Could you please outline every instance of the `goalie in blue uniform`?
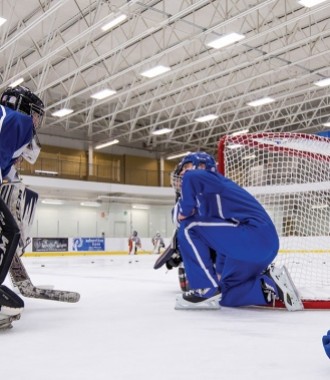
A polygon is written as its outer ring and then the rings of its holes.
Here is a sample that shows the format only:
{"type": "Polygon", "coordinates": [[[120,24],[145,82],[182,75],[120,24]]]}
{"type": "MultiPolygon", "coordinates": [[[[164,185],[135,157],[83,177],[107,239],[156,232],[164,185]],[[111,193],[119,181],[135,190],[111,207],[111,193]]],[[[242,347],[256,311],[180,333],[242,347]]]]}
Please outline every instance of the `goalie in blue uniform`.
{"type": "MultiPolygon", "coordinates": [[[[1,94],[0,102],[0,183],[18,181],[18,176],[15,167],[15,163],[22,158],[26,159],[29,163],[34,164],[40,152],[40,146],[36,131],[41,125],[44,113],[44,104],[39,98],[27,88],[22,86],[7,89],[1,94]]],[[[0,200],[0,328],[9,327],[12,320],[18,319],[24,307],[24,302],[19,296],[3,284],[11,265],[15,253],[20,243],[24,247],[25,242],[22,240],[21,231],[12,212],[5,202],[4,195],[7,192],[2,190],[0,200]]]]}
{"type": "Polygon", "coordinates": [[[285,267],[279,268],[270,265],[276,256],[279,248],[279,239],[274,225],[268,214],[257,200],[245,190],[232,181],[218,173],[214,159],[203,151],[185,156],[172,175],[172,185],[180,194],[175,218],[178,222],[177,240],[191,290],[177,296],[175,309],[205,309],[219,308],[219,305],[232,307],[252,305],[269,305],[276,299],[280,298],[289,310],[301,310],[303,306],[288,272],[285,267]],[[210,248],[216,252],[215,263],[211,256],[210,248]]]}

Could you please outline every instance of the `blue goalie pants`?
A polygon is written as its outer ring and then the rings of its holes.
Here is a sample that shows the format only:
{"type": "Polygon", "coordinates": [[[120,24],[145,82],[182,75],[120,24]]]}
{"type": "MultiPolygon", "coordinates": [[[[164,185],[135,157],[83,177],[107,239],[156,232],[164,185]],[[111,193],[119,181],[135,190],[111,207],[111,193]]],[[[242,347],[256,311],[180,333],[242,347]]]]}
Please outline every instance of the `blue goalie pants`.
{"type": "Polygon", "coordinates": [[[261,285],[261,280],[266,281],[270,286],[275,287],[274,281],[262,273],[276,257],[279,246],[278,237],[274,226],[267,224],[254,225],[244,224],[238,224],[216,218],[204,220],[198,216],[181,221],[178,233],[178,240],[180,252],[182,256],[191,289],[196,289],[214,287],[220,287],[222,294],[221,305],[233,307],[251,305],[263,305],[267,303],[264,296],[261,285]],[[211,259],[210,248],[216,251],[216,262],[211,259]]]}

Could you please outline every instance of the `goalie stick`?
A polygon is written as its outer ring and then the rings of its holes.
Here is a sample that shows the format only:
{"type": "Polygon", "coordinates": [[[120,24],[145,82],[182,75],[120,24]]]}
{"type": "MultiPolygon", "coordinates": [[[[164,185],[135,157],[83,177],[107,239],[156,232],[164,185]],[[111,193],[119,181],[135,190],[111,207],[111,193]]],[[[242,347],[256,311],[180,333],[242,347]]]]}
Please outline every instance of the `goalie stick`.
{"type": "Polygon", "coordinates": [[[30,241],[29,234],[33,221],[38,198],[37,193],[27,188],[21,181],[2,184],[0,188],[0,195],[7,205],[17,224],[20,230],[21,238],[17,249],[13,257],[9,272],[14,286],[16,286],[21,294],[26,297],[43,299],[66,302],[74,303],[79,301],[80,297],[79,293],[69,291],[41,288],[34,286],[20,258],[30,241]]]}
{"type": "Polygon", "coordinates": [[[41,288],[34,286],[26,270],[22,261],[19,256],[15,253],[10,269],[10,275],[14,285],[18,288],[19,292],[25,297],[58,301],[72,303],[78,302],[80,298],[80,294],[76,292],[71,291],[51,289],[47,289],[41,288]]]}

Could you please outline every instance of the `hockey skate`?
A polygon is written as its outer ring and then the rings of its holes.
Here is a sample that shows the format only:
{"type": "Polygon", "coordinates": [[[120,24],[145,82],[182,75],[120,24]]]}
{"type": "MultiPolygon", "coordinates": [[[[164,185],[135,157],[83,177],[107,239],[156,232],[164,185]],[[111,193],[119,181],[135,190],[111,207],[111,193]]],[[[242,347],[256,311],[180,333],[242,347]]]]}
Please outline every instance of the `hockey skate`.
{"type": "MultiPolygon", "coordinates": [[[[298,292],[288,271],[285,265],[279,268],[272,264],[264,274],[269,277],[274,281],[277,289],[278,297],[285,305],[289,311],[299,311],[304,309],[304,307],[298,292]]],[[[268,294],[271,289],[267,289],[268,294]]]]}
{"type": "Polygon", "coordinates": [[[177,310],[192,310],[190,309],[199,310],[217,310],[221,308],[219,303],[221,299],[221,295],[220,291],[216,288],[210,288],[206,289],[191,290],[178,295],[177,294],[175,308],[177,310]]]}
{"type": "Polygon", "coordinates": [[[4,285],[0,285],[0,330],[10,328],[12,327],[11,323],[14,321],[19,319],[22,311],[24,307],[24,303],[22,299],[15,293],[4,285]]]}

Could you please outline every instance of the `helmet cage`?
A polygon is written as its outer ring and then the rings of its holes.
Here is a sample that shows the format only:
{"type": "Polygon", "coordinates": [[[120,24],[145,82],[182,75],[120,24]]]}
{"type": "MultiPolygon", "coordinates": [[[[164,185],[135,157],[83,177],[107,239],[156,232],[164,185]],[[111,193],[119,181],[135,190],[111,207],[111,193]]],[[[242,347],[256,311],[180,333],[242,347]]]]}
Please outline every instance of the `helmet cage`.
{"type": "Polygon", "coordinates": [[[34,126],[37,130],[41,126],[44,114],[44,105],[42,101],[34,94],[28,89],[22,86],[20,86],[13,88],[7,88],[2,95],[0,100],[0,104],[1,104],[24,114],[30,115],[33,119],[34,126]]]}

